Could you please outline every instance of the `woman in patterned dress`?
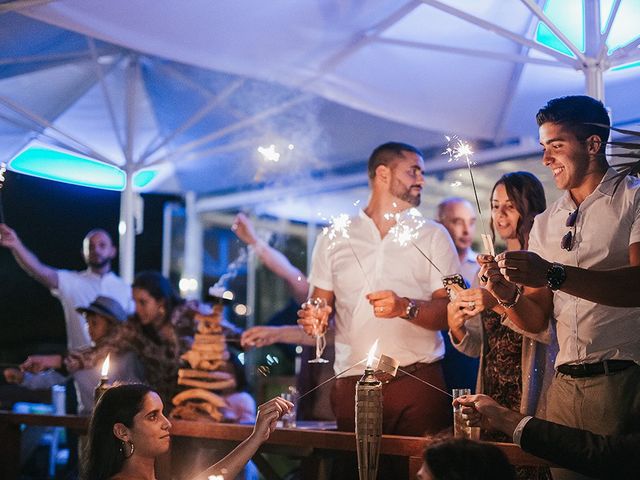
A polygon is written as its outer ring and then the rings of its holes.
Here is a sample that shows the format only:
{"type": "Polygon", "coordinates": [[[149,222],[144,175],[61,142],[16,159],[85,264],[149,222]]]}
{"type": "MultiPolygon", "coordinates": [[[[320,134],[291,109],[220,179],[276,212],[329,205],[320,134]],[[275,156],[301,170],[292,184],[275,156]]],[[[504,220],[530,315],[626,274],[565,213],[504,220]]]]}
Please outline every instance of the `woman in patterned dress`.
{"type": "MultiPolygon", "coordinates": [[[[552,346],[555,341],[555,335],[551,330],[538,334],[525,333],[509,322],[505,315],[507,305],[500,305],[488,291],[480,286],[459,292],[448,306],[449,335],[455,348],[469,356],[481,357],[476,391],[496,398],[501,404],[527,415],[544,416],[544,393],[553,373],[553,362],[557,348],[552,346]]],[[[537,178],[529,172],[512,172],[502,176],[494,186],[491,196],[491,229],[494,236],[496,231],[506,244],[506,250],[522,250],[527,248],[529,234],[535,216],[546,209],[546,204],[543,187],[537,178]]],[[[547,473],[518,468],[518,478],[545,478],[547,473]]],[[[502,434],[495,432],[482,432],[483,439],[497,441],[512,441],[502,434]]]]}

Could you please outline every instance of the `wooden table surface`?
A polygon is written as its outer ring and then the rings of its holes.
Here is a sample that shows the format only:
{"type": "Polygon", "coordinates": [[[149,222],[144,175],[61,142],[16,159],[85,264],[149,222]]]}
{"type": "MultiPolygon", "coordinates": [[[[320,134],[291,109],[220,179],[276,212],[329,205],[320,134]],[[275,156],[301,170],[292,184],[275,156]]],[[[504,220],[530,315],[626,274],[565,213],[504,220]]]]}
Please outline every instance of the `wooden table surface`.
{"type": "MultiPolygon", "coordinates": [[[[17,478],[19,471],[18,459],[20,450],[20,425],[41,426],[62,426],[81,433],[86,433],[89,421],[87,417],[72,415],[57,416],[53,415],[18,414],[6,411],[0,411],[0,440],[4,446],[0,450],[0,471],[5,472],[5,478],[10,479],[17,478]]],[[[289,454],[293,451],[291,447],[295,447],[299,456],[313,455],[315,451],[340,451],[345,452],[356,451],[355,433],[301,428],[278,428],[271,435],[263,447],[265,451],[276,452],[280,451],[289,454]]],[[[250,425],[243,425],[187,421],[173,419],[171,431],[172,436],[232,442],[239,442],[245,439],[254,428],[250,425]]],[[[388,435],[382,435],[380,453],[386,455],[396,455],[407,459],[410,477],[414,478],[422,462],[423,451],[436,441],[431,437],[415,437],[388,435]]],[[[517,445],[506,443],[493,443],[504,452],[511,463],[515,465],[548,465],[548,462],[523,452],[517,445]]]]}

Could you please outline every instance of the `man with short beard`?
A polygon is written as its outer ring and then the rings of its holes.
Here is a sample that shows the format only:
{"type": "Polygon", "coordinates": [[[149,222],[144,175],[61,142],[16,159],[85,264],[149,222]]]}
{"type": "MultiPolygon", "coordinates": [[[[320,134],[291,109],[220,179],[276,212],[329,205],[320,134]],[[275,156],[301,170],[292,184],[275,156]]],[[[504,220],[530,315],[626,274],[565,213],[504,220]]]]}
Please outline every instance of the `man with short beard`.
{"type": "MultiPolygon", "coordinates": [[[[368,170],[371,193],[367,206],[351,219],[346,238],[321,235],[314,250],[310,276],[311,296],[325,299],[328,306],[323,313],[326,322],[329,311],[335,310],[335,373],[358,364],[334,382],[332,404],[339,430],[354,431],[354,400],[355,383],[365,370],[362,362],[377,338],[379,342],[378,352],[395,358],[406,371],[442,389],[446,389],[440,362],[444,355],[444,344],[440,331],[447,327],[446,315],[447,295],[440,277],[459,272],[459,264],[452,240],[441,224],[416,216],[424,181],[424,162],[421,152],[411,145],[390,142],[377,147],[370,156],[368,170]],[[414,238],[406,244],[399,242],[392,229],[399,223],[415,228],[414,238]],[[429,257],[437,268],[430,264],[423,254],[429,257]]],[[[445,395],[399,373],[397,377],[384,385],[383,433],[415,436],[437,432],[451,423],[450,404],[445,395]]],[[[310,334],[314,334],[315,320],[309,310],[299,310],[299,323],[310,334]]]]}
{"type": "Polygon", "coordinates": [[[85,320],[75,309],[89,305],[99,295],[109,296],[119,302],[129,312],[132,305],[130,286],[111,271],[111,263],[117,251],[108,233],[101,229],[91,230],[83,239],[82,256],[88,267],[85,271],[72,271],[59,269],[43,264],[22,242],[14,230],[4,224],[0,224],[0,245],[10,250],[18,263],[27,273],[49,289],[53,295],[59,299],[62,305],[65,318],[68,350],[74,350],[88,346],[91,342],[85,320]]]}

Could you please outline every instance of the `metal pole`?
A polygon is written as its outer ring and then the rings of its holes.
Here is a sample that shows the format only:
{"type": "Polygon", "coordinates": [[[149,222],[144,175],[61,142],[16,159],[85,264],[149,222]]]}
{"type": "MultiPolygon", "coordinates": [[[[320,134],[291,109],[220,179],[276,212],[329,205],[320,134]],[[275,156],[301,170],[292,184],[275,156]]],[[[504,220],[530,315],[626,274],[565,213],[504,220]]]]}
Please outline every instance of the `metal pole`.
{"type": "Polygon", "coordinates": [[[599,0],[584,0],[585,46],[585,52],[586,58],[584,70],[586,85],[586,94],[603,102],[605,101],[604,80],[603,76],[605,67],[599,60],[602,37],[600,27],[600,18],[601,16],[599,0]]]}
{"type": "Polygon", "coordinates": [[[185,196],[186,206],[185,245],[184,254],[184,268],[180,285],[180,291],[185,298],[200,298],[201,293],[202,279],[203,239],[202,225],[199,218],[196,208],[196,194],[192,191],[188,191],[185,196]]]}
{"type": "Polygon", "coordinates": [[[126,185],[124,190],[121,194],[121,200],[119,230],[120,268],[120,275],[126,283],[131,284],[134,277],[135,239],[134,216],[134,207],[133,172],[126,171],[126,185]]]}

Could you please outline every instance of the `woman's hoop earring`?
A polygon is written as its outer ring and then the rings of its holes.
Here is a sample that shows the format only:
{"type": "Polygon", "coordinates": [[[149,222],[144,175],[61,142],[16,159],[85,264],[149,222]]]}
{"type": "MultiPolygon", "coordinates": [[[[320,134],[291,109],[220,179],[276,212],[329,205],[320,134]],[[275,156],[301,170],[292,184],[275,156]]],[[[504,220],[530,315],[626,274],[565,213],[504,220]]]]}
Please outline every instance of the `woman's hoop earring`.
{"type": "Polygon", "coordinates": [[[125,459],[126,459],[130,458],[133,454],[135,450],[135,446],[134,446],[133,442],[128,442],[122,441],[122,445],[120,449],[125,459]],[[128,446],[128,454],[127,451],[127,444],[128,446]]]}

